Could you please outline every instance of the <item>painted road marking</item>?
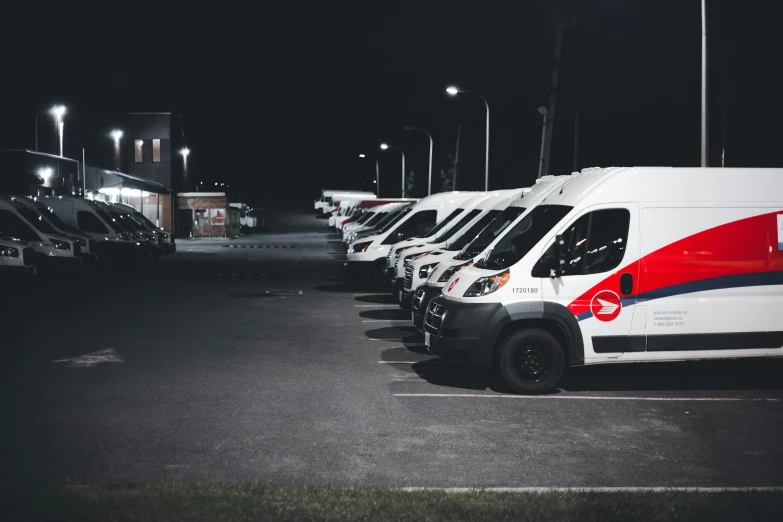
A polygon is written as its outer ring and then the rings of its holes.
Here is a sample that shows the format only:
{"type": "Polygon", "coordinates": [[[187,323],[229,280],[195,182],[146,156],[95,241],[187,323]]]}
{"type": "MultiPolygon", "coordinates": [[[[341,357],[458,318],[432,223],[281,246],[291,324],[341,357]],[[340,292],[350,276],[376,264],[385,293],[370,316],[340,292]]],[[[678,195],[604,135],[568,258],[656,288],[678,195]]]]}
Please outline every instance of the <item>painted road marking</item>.
{"type": "Polygon", "coordinates": [[[783,398],[741,398],[723,397],[707,398],[703,397],[689,398],[638,397],[637,396],[625,397],[595,396],[532,395],[481,394],[447,394],[425,393],[402,393],[393,395],[399,397],[460,398],[502,398],[515,399],[542,400],[549,399],[572,400],[608,400],[663,401],[711,401],[718,402],[722,401],[731,402],[778,402],[783,401],[783,398]]]}
{"type": "Polygon", "coordinates": [[[297,248],[292,245],[223,245],[224,248],[274,248],[279,249],[281,248],[288,249],[297,248]]]}
{"type": "MultiPolygon", "coordinates": [[[[394,306],[391,304],[360,304],[356,305],[353,306],[357,307],[387,307],[394,306]]],[[[399,306],[394,308],[388,308],[391,310],[399,310],[399,306]]]]}
{"type": "Polygon", "coordinates": [[[401,342],[405,342],[401,339],[383,338],[369,338],[366,340],[373,341],[382,341],[401,342]]]}
{"type": "Polygon", "coordinates": [[[107,349],[94,352],[90,354],[69,358],[51,361],[51,363],[68,363],[65,367],[90,367],[104,362],[119,363],[124,362],[117,354],[114,349],[107,349]]]}
{"type": "Polygon", "coordinates": [[[393,323],[410,323],[412,322],[408,319],[402,320],[382,319],[378,319],[380,320],[364,320],[361,322],[366,323],[380,323],[378,322],[386,323],[390,322],[393,323]]]}
{"type": "Polygon", "coordinates": [[[497,487],[477,488],[455,487],[403,487],[399,489],[406,492],[435,491],[451,493],[492,492],[523,493],[581,492],[588,493],[642,492],[689,492],[712,493],[737,492],[778,492],[783,491],[783,486],[739,487],[666,487],[661,487],[497,487]]]}
{"type": "Polygon", "coordinates": [[[423,360],[421,361],[378,361],[378,364],[398,364],[402,365],[407,364],[415,364],[426,363],[431,364],[435,363],[439,364],[442,363],[438,360],[423,360]]]}
{"type": "Polygon", "coordinates": [[[383,293],[354,293],[351,295],[356,296],[374,296],[387,295],[389,294],[383,293]]]}

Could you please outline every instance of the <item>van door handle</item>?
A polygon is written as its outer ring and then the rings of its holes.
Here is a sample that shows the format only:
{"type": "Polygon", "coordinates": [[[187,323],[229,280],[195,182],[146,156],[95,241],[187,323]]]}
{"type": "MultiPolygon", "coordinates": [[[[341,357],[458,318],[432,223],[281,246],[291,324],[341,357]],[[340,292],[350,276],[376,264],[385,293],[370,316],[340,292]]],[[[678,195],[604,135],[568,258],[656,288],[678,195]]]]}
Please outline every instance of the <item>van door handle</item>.
{"type": "Polygon", "coordinates": [[[633,291],[633,287],[634,287],[632,274],[628,273],[622,273],[620,279],[620,292],[625,295],[630,295],[633,291]]]}

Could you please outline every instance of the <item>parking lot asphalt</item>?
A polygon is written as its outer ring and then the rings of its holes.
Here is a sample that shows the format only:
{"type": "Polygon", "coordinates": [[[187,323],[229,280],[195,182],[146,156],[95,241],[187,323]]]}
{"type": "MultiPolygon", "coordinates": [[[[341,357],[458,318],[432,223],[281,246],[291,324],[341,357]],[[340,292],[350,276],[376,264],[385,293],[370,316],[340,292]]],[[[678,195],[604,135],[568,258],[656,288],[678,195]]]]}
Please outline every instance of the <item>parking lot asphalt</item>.
{"type": "Polygon", "coordinates": [[[3,428],[0,432],[3,484],[87,484],[134,481],[252,481],[271,484],[370,485],[467,487],[723,487],[783,486],[783,360],[761,360],[676,364],[617,365],[570,370],[557,392],[540,398],[510,395],[492,372],[442,363],[428,355],[406,315],[386,295],[369,292],[342,280],[343,250],[336,235],[316,230],[215,240],[180,240],[177,253],[145,266],[100,268],[15,282],[2,289],[1,325],[3,428]]]}

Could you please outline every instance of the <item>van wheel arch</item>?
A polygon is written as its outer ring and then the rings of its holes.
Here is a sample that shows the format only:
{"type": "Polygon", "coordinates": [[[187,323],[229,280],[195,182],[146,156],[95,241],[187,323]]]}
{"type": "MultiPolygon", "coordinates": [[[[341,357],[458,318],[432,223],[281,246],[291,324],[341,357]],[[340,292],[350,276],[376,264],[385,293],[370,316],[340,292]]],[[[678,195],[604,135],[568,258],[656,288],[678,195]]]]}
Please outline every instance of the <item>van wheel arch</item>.
{"type": "Polygon", "coordinates": [[[517,331],[534,328],[543,330],[554,336],[560,343],[563,349],[566,367],[576,365],[580,365],[582,361],[575,361],[574,352],[574,344],[566,329],[567,327],[555,318],[531,318],[525,319],[513,320],[503,326],[495,338],[492,361],[493,366],[497,367],[500,348],[501,344],[508,336],[517,331]]]}

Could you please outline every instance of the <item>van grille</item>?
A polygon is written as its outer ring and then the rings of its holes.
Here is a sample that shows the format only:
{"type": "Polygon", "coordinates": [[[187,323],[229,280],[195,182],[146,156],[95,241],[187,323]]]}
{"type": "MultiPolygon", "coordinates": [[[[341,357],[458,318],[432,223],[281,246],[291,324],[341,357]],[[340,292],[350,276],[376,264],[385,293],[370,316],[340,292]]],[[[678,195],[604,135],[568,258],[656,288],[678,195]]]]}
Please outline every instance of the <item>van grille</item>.
{"type": "Polygon", "coordinates": [[[28,247],[22,250],[22,258],[24,266],[30,266],[34,264],[34,253],[33,249],[28,247]]]}
{"type": "Polygon", "coordinates": [[[444,306],[434,300],[431,301],[426,314],[425,315],[424,324],[425,330],[432,334],[436,334],[439,332],[446,309],[444,306]]]}
{"type": "Polygon", "coordinates": [[[423,287],[419,287],[414,294],[412,301],[412,310],[414,314],[418,314],[418,311],[421,305],[425,292],[423,287]]]}
{"type": "Polygon", "coordinates": [[[414,268],[412,263],[410,260],[406,260],[404,266],[404,270],[405,274],[403,284],[403,288],[409,290],[411,289],[414,268]]]}

